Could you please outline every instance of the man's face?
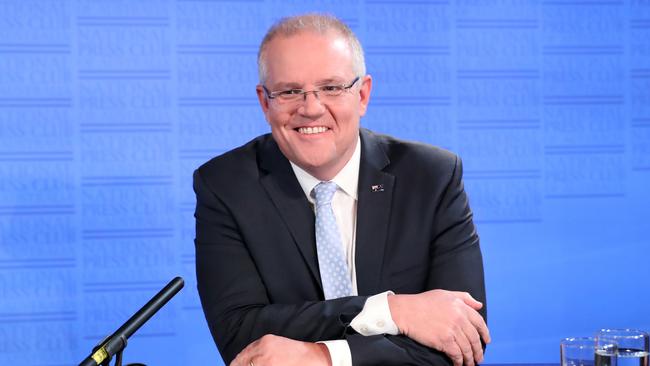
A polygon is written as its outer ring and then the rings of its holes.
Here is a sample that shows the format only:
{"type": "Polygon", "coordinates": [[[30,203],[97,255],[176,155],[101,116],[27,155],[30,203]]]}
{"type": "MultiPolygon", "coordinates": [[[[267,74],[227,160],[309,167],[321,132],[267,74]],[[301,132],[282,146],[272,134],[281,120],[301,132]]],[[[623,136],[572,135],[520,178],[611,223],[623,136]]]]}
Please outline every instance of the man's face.
{"type": "Polygon", "coordinates": [[[360,119],[366,112],[371,86],[371,77],[362,75],[355,75],[353,71],[351,51],[344,38],[333,31],[323,35],[307,31],[287,37],[279,36],[271,41],[266,47],[266,63],[267,75],[265,86],[271,92],[292,89],[312,90],[325,85],[348,85],[358,76],[362,76],[353,87],[336,97],[326,97],[308,92],[305,101],[301,98],[295,103],[282,103],[275,99],[268,99],[265,94],[261,85],[257,85],[257,95],[274,137],[284,155],[290,160],[317,178],[323,180],[330,180],[339,172],[351,157],[356,146],[360,119]]]}

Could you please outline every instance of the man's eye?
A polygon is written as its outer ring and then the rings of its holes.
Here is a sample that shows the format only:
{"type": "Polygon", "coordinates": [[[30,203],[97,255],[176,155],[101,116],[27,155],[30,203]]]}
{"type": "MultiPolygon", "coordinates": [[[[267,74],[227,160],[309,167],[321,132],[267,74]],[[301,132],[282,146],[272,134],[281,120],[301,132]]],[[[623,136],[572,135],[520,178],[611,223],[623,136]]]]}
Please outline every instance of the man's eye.
{"type": "Polygon", "coordinates": [[[328,85],[326,86],[321,87],[321,90],[327,92],[336,92],[342,90],[342,86],[328,85]]]}
{"type": "Polygon", "coordinates": [[[279,93],[281,95],[289,96],[294,95],[302,94],[304,92],[300,89],[292,89],[290,90],[286,90],[279,93]]]}

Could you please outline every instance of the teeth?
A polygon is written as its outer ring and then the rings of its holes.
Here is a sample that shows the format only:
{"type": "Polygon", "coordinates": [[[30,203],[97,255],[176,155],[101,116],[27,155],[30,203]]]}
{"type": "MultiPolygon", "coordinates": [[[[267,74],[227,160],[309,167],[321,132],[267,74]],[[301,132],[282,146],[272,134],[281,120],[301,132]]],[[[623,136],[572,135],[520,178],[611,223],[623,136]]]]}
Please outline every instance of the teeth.
{"type": "Polygon", "coordinates": [[[302,127],[298,129],[298,132],[302,134],[311,134],[322,133],[328,130],[328,128],[323,126],[320,126],[316,127],[302,127]]]}

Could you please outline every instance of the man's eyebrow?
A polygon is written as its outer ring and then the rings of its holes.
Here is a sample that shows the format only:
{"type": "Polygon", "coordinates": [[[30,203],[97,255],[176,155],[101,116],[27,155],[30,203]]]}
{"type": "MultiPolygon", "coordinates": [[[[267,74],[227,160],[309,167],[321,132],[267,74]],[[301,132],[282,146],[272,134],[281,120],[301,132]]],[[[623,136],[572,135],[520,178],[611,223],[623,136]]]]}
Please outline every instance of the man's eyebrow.
{"type": "Polygon", "coordinates": [[[339,85],[344,83],[343,79],[335,77],[331,78],[323,79],[315,83],[315,85],[333,85],[331,84],[339,85]]]}
{"type": "Polygon", "coordinates": [[[279,90],[298,89],[302,89],[302,85],[296,82],[279,82],[281,83],[274,84],[272,88],[274,89],[272,90],[279,90]]]}
{"type": "MultiPolygon", "coordinates": [[[[280,82],[273,85],[273,90],[280,90],[299,89],[303,89],[304,85],[297,82],[280,82]]],[[[344,79],[337,77],[331,77],[322,79],[313,84],[319,86],[328,85],[340,85],[345,83],[344,79]]]]}

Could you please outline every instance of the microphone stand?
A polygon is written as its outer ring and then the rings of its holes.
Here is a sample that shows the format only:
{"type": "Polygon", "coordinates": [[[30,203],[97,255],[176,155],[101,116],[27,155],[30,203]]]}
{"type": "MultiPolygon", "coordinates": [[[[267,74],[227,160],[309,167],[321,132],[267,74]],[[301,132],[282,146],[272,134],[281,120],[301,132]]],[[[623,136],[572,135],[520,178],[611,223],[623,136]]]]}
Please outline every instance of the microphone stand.
{"type": "MultiPolygon", "coordinates": [[[[135,332],[175,295],[177,294],[184,285],[184,280],[180,277],[176,277],[171,281],[153,297],[118,329],[111,335],[102,340],[98,345],[93,348],[91,355],[82,361],[78,366],[109,366],[113,355],[116,356],[115,366],[122,366],[122,354],[127,345],[127,339],[135,332]]],[[[130,364],[129,366],[146,366],[142,364],[130,364]]]]}

